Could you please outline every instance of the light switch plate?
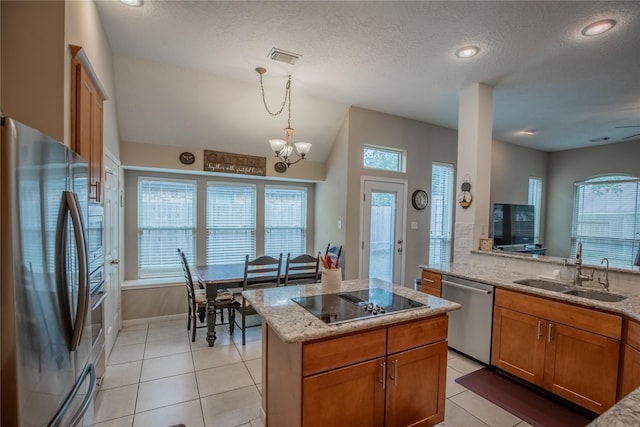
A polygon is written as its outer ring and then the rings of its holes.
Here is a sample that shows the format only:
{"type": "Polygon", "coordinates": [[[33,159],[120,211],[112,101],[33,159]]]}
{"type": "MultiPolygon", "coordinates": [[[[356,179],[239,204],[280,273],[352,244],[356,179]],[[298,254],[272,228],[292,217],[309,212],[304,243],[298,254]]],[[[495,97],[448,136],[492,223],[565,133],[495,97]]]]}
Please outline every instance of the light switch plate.
{"type": "Polygon", "coordinates": [[[416,221],[412,221],[411,224],[411,229],[413,230],[417,230],[418,228],[418,222],[416,221]]]}

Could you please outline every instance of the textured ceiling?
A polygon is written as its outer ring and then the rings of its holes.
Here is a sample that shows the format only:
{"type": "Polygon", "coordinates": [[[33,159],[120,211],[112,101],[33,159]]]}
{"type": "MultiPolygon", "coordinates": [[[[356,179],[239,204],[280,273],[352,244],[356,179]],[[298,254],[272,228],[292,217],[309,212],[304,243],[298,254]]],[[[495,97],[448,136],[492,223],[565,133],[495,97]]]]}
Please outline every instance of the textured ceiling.
{"type": "Polygon", "coordinates": [[[116,93],[121,139],[128,141],[219,148],[228,145],[230,151],[269,155],[267,139],[282,136],[287,116],[270,117],[262,106],[256,66],[266,67],[265,82],[267,101],[274,110],[282,100],[287,73],[292,75],[294,140],[307,140],[314,144],[309,158],[324,162],[349,106],[356,106],[457,129],[459,90],[477,81],[494,87],[494,139],[549,151],[597,145],[588,139],[607,138],[614,143],[639,132],[640,118],[640,2],[518,1],[329,2],[159,1],[146,0],[142,7],[132,8],[115,1],[97,1],[98,10],[115,56],[116,93]],[[599,37],[582,37],[582,27],[604,17],[617,20],[615,28],[599,37]],[[266,58],[274,47],[303,55],[293,68],[266,58]],[[455,59],[454,50],[469,44],[480,46],[480,55],[467,60],[455,59]],[[518,133],[526,128],[538,131],[531,137],[518,133]]]}

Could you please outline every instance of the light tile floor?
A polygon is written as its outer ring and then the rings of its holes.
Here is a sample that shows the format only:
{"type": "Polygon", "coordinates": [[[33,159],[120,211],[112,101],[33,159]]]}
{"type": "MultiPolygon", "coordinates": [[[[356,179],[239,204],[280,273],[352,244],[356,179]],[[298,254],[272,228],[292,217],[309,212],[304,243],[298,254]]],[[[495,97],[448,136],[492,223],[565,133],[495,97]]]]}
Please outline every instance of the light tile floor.
{"type": "MultiPolygon", "coordinates": [[[[197,329],[196,341],[192,343],[184,320],[122,328],[108,361],[105,377],[95,400],[94,417],[97,427],[167,427],[177,424],[184,424],[188,427],[264,427],[260,417],[261,397],[261,360],[262,344],[260,327],[247,329],[247,345],[242,347],[240,330],[236,329],[234,337],[230,337],[226,326],[217,326],[217,339],[214,347],[208,347],[205,338],[206,328],[197,329]]],[[[440,426],[467,427],[481,426],[510,427],[525,427],[530,425],[484,399],[455,382],[456,378],[481,368],[479,364],[450,350],[448,357],[445,420],[440,426]]]]}

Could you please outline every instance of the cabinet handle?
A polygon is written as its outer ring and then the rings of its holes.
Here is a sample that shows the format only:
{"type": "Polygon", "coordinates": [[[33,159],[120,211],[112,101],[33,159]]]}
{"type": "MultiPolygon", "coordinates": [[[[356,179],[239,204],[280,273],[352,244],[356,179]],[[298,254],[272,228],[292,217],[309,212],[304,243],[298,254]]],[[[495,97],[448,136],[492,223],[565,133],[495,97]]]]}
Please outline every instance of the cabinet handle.
{"type": "Polygon", "coordinates": [[[384,362],[380,364],[380,366],[382,369],[382,375],[380,380],[379,380],[382,384],[383,390],[387,389],[386,388],[386,362],[384,362]]]}
{"type": "Polygon", "coordinates": [[[397,385],[398,373],[398,361],[397,359],[391,362],[394,366],[394,372],[392,378],[394,382],[394,385],[397,385]]]}
{"type": "Polygon", "coordinates": [[[548,338],[547,336],[548,343],[550,343],[552,338],[552,326],[553,326],[550,322],[548,325],[548,338]]]}
{"type": "Polygon", "coordinates": [[[541,327],[542,321],[540,320],[538,320],[537,329],[537,340],[540,340],[541,336],[541,327]]]}
{"type": "Polygon", "coordinates": [[[433,283],[435,283],[435,281],[431,279],[425,278],[421,279],[426,282],[433,283]]]}

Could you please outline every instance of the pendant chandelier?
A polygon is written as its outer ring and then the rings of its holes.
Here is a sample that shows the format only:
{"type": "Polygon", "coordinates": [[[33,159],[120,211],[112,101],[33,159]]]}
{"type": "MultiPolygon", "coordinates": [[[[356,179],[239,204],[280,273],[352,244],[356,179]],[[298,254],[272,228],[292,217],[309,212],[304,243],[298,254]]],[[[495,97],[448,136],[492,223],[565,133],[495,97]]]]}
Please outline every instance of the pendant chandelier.
{"type": "Polygon", "coordinates": [[[262,75],[266,72],[265,68],[260,67],[255,70],[260,76],[260,83],[262,94],[263,103],[268,113],[272,116],[277,116],[283,112],[285,105],[288,105],[288,123],[285,129],[285,139],[270,139],[269,143],[276,156],[283,165],[276,164],[276,170],[279,170],[279,166],[284,169],[284,166],[289,167],[293,164],[297,163],[305,158],[306,154],[310,151],[312,144],[307,142],[297,142],[293,143],[293,134],[294,130],[291,126],[291,75],[289,75],[285,88],[285,96],[282,104],[279,110],[275,113],[270,110],[266,102],[262,75]]]}

